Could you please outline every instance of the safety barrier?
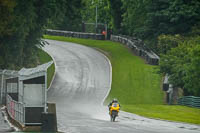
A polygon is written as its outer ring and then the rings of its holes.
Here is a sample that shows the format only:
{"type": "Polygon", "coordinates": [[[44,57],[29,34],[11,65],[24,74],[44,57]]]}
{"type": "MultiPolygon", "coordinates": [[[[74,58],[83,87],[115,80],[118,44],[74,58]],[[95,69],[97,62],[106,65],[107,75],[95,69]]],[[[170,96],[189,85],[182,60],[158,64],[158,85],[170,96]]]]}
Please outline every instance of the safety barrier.
{"type": "Polygon", "coordinates": [[[181,105],[193,107],[200,108],[200,97],[189,96],[185,96],[183,97],[178,99],[178,105],[181,105]]]}
{"type": "Polygon", "coordinates": [[[5,106],[6,102],[6,92],[9,93],[11,91],[13,91],[13,88],[16,86],[8,86],[12,89],[6,91],[6,79],[13,77],[17,77],[18,75],[18,71],[10,70],[1,70],[0,68],[0,104],[4,104],[5,106]]]}
{"type": "Polygon", "coordinates": [[[0,70],[1,83],[0,90],[0,100],[2,104],[6,105],[7,111],[10,117],[11,118],[17,122],[16,124],[27,126],[41,126],[42,124],[41,117],[43,112],[48,114],[47,109],[47,70],[51,65],[54,61],[50,61],[50,62],[40,65],[34,68],[23,68],[19,71],[7,70],[0,70]]]}
{"type": "Polygon", "coordinates": [[[90,33],[78,32],[66,31],[58,30],[46,29],[46,30],[45,34],[50,35],[60,36],[71,37],[79,38],[90,39],[101,40],[105,40],[105,36],[102,34],[90,33]]]}
{"type": "MultiPolygon", "coordinates": [[[[129,37],[121,36],[111,35],[111,38],[109,38],[113,41],[119,42],[126,45],[130,48],[131,48],[134,53],[139,56],[140,56],[146,60],[148,64],[154,65],[158,65],[159,63],[159,56],[156,55],[153,51],[146,47],[144,43],[139,39],[133,37],[129,37]]],[[[91,33],[78,32],[66,31],[58,30],[46,29],[46,32],[44,32],[48,35],[62,36],[69,37],[82,38],[87,39],[104,40],[105,40],[105,36],[101,34],[91,33]]]]}
{"type": "Polygon", "coordinates": [[[23,104],[16,101],[12,99],[12,98],[8,93],[7,98],[7,110],[11,118],[21,123],[22,124],[24,124],[24,109],[23,104]]]}
{"type": "Polygon", "coordinates": [[[159,58],[160,60],[159,56],[156,55],[153,51],[146,47],[144,43],[143,44],[142,40],[132,37],[121,36],[111,35],[111,40],[114,41],[119,42],[126,45],[130,48],[131,48],[134,53],[139,56],[140,56],[146,60],[148,64],[154,65],[158,65],[159,63],[159,58]]]}

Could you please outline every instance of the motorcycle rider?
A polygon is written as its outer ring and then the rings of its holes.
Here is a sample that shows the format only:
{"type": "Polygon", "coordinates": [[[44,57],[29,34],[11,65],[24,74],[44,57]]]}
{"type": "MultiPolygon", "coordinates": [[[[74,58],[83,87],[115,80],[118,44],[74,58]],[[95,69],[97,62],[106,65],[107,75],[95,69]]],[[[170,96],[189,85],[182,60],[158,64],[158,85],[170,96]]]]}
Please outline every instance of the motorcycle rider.
{"type": "Polygon", "coordinates": [[[115,103],[119,104],[119,108],[120,106],[120,104],[116,98],[114,98],[109,104],[108,106],[109,110],[110,113],[110,109],[113,103],[115,103]]]}

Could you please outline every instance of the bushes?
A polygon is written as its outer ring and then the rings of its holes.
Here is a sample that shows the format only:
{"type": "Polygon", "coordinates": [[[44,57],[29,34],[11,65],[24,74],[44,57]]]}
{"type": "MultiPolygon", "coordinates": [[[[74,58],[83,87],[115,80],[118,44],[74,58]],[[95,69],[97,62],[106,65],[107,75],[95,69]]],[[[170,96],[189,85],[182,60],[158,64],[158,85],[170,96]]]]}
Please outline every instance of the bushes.
{"type": "Polygon", "coordinates": [[[161,54],[160,67],[160,71],[163,73],[168,73],[170,76],[169,80],[174,86],[175,87],[179,87],[183,88],[184,92],[185,95],[189,95],[200,96],[200,77],[199,79],[200,71],[200,36],[196,36],[198,37],[185,39],[184,41],[175,41],[178,45],[177,47],[173,48],[166,53],[168,54],[161,54]]]}

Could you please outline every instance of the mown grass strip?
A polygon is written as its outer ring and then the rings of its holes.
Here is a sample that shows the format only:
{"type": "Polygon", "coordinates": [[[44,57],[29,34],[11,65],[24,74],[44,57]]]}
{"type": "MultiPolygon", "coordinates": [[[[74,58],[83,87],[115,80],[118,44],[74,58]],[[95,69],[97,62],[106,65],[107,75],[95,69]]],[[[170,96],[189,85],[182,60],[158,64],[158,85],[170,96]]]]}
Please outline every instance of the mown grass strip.
{"type": "MultiPolygon", "coordinates": [[[[38,55],[40,64],[42,64],[46,63],[53,60],[52,59],[49,55],[47,55],[49,54],[44,51],[40,49],[39,48],[38,55]]],[[[55,70],[55,66],[53,63],[47,70],[47,88],[48,88],[52,80],[55,70]]]]}
{"type": "Polygon", "coordinates": [[[85,39],[70,38],[57,36],[51,36],[45,35],[44,37],[47,39],[63,41],[76,43],[95,48],[95,49],[99,49],[110,59],[112,66],[113,71],[112,80],[112,88],[110,93],[106,100],[105,105],[114,97],[118,99],[122,105],[122,110],[133,113],[152,118],[158,118],[168,120],[184,122],[199,124],[200,122],[199,115],[200,117],[200,109],[191,108],[180,106],[171,106],[163,105],[164,101],[164,95],[162,91],[160,86],[161,80],[161,75],[157,74],[156,71],[157,66],[152,66],[145,63],[144,60],[139,57],[134,55],[129,49],[122,45],[118,43],[109,41],[101,41],[85,39]]]}
{"type": "Polygon", "coordinates": [[[183,106],[169,105],[123,105],[123,109],[128,112],[129,112],[141,115],[142,116],[153,118],[157,118],[167,120],[191,123],[196,124],[200,124],[200,117],[199,119],[200,113],[200,109],[183,106]]]}

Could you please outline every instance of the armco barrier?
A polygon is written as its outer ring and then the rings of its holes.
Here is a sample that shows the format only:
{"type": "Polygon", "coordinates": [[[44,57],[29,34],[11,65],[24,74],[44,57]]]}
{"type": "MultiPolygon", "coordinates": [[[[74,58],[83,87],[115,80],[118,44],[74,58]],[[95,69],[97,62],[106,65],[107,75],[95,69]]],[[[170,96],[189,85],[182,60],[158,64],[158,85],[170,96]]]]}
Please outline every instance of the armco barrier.
{"type": "Polygon", "coordinates": [[[103,40],[105,40],[105,36],[101,34],[91,33],[77,32],[68,31],[56,30],[47,29],[45,33],[48,35],[62,36],[69,37],[81,38],[88,39],[103,40]]]}
{"type": "Polygon", "coordinates": [[[189,96],[185,96],[183,97],[178,99],[178,105],[181,105],[193,107],[200,108],[200,97],[189,96]]]}
{"type": "MultiPolygon", "coordinates": [[[[131,48],[134,53],[139,56],[140,56],[146,60],[148,64],[154,65],[158,65],[159,63],[159,57],[151,50],[147,48],[143,42],[139,39],[132,37],[119,36],[111,35],[111,40],[114,41],[119,42],[126,45],[130,48],[131,48]]],[[[47,35],[63,36],[68,37],[82,38],[87,39],[104,40],[105,40],[105,36],[101,34],[91,33],[75,32],[69,31],[65,31],[57,30],[47,29],[46,32],[47,35]]]]}
{"type": "Polygon", "coordinates": [[[159,63],[159,58],[160,60],[159,56],[156,55],[152,50],[148,49],[145,45],[140,39],[122,36],[111,35],[111,40],[114,41],[119,42],[126,45],[130,48],[131,48],[134,53],[139,56],[140,56],[146,60],[148,64],[154,65],[158,65],[159,63]]]}
{"type": "Polygon", "coordinates": [[[16,101],[12,99],[13,98],[9,95],[7,95],[7,103],[6,107],[7,105],[7,110],[11,118],[21,123],[22,125],[24,122],[24,109],[23,104],[16,101]]]}

